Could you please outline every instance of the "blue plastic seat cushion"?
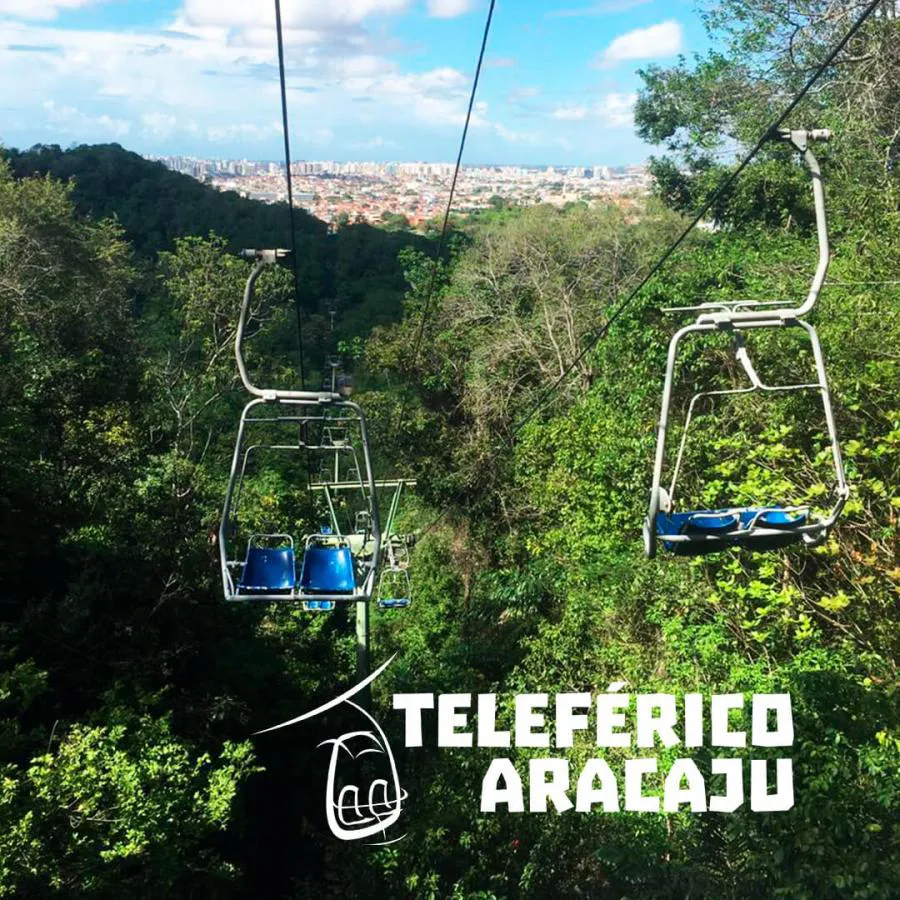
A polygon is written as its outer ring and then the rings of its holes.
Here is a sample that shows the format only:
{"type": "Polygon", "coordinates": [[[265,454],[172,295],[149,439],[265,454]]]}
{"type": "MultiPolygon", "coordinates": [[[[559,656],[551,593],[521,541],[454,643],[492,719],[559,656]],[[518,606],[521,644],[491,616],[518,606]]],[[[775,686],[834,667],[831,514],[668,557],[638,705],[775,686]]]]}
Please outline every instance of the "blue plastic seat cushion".
{"type": "Polygon", "coordinates": [[[673,513],[658,513],[656,520],[656,533],[663,536],[683,534],[693,539],[689,541],[662,541],[665,549],[680,555],[692,555],[716,551],[728,546],[744,544],[760,550],[781,548],[795,542],[803,536],[798,529],[809,523],[809,516],[807,511],[788,511],[778,508],[755,507],[737,511],[723,510],[694,511],[673,513]],[[776,535],[760,533],[757,529],[770,529],[784,532],[776,535]]]}
{"type": "Polygon", "coordinates": [[[740,517],[735,513],[714,511],[690,514],[682,529],[684,533],[712,534],[719,535],[733,531],[741,525],[740,517]]]}
{"type": "Polygon", "coordinates": [[[307,611],[333,611],[336,605],[334,601],[324,600],[311,600],[305,602],[304,606],[307,611]]]}
{"type": "Polygon", "coordinates": [[[252,593],[280,593],[293,591],[296,579],[294,551],[291,547],[267,548],[249,547],[238,587],[238,591],[252,593]]]}
{"type": "Polygon", "coordinates": [[[809,523],[809,514],[807,510],[789,511],[778,509],[771,509],[761,514],[756,522],[758,526],[777,529],[792,529],[801,527],[809,523]]]}
{"type": "Polygon", "coordinates": [[[696,511],[665,513],[661,512],[656,515],[656,532],[661,535],[684,534],[694,531],[698,533],[712,533],[721,534],[734,530],[739,527],[739,519],[737,515],[726,510],[714,510],[710,511],[696,511]]]}
{"type": "Polygon", "coordinates": [[[755,522],[754,527],[760,527],[782,529],[793,529],[801,527],[809,523],[809,515],[806,510],[790,511],[774,507],[770,508],[759,507],[733,511],[725,510],[693,511],[673,513],[657,513],[657,534],[684,534],[692,532],[711,534],[722,534],[748,528],[755,522]]]}
{"type": "Polygon", "coordinates": [[[342,594],[352,594],[356,588],[352,555],[349,547],[310,544],[306,548],[301,572],[300,589],[305,593],[342,594]]]}

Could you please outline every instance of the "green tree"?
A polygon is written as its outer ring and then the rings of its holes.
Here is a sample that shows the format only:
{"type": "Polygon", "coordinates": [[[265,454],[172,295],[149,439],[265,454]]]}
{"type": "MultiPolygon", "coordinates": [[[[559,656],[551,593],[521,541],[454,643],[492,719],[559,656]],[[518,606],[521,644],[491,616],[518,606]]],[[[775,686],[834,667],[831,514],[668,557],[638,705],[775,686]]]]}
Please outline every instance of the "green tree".
{"type": "MultiPolygon", "coordinates": [[[[782,109],[790,93],[800,88],[866,5],[853,2],[837,16],[825,0],[796,7],[783,1],[742,3],[725,0],[709,8],[704,17],[711,40],[720,48],[670,67],[652,66],[641,72],[644,82],[634,113],[639,135],[652,144],[664,144],[673,156],[655,159],[651,167],[662,195],[682,209],[696,208],[717,184],[729,165],[721,156],[722,149],[749,147],[782,109]]],[[[896,91],[900,72],[898,20],[890,3],[883,14],[874,15],[821,78],[817,86],[792,116],[786,127],[831,127],[837,134],[829,183],[842,199],[833,208],[835,219],[896,202],[900,123],[896,91]]],[[[743,196],[732,196],[715,212],[719,218],[763,219],[772,226],[794,202],[803,179],[798,170],[784,165],[787,151],[773,143],[761,154],[762,165],[749,168],[738,184],[743,196]],[[782,165],[765,165],[767,159],[780,160],[782,165]]]]}
{"type": "MultiPolygon", "coordinates": [[[[587,335],[600,326],[609,307],[642,276],[656,241],[672,233],[678,219],[658,208],[649,208],[629,226],[623,213],[614,206],[576,207],[564,212],[543,205],[506,218],[486,221],[471,246],[460,245],[450,278],[442,268],[432,288],[432,263],[407,253],[407,278],[410,284],[404,321],[393,328],[375,330],[366,363],[371,371],[392,371],[418,387],[431,427],[418,422],[412,435],[392,437],[412,441],[428,467],[447,473],[439,476],[446,494],[481,503],[500,503],[496,486],[484,483],[504,469],[497,458],[498,441],[507,443],[512,426],[543,391],[573,364],[577,375],[563,387],[562,402],[593,384],[594,374],[590,360],[578,358],[587,335]],[[413,359],[411,347],[420,349],[413,359]]],[[[402,454],[412,453],[412,445],[400,444],[402,454]]]]}
{"type": "MultiPolygon", "coordinates": [[[[174,737],[166,720],[134,719],[126,714],[125,721],[100,727],[74,726],[51,752],[34,758],[27,767],[5,766],[0,794],[0,896],[134,896],[161,897],[203,890],[208,896],[214,884],[216,897],[227,893],[236,872],[210,849],[210,837],[227,826],[239,784],[253,769],[249,744],[225,744],[220,760],[197,754],[174,737]]],[[[118,718],[113,710],[107,718],[118,718]]]]}
{"type": "Polygon", "coordinates": [[[409,221],[405,215],[388,212],[384,212],[380,218],[385,228],[392,231],[401,230],[407,230],[409,227],[409,221]]]}

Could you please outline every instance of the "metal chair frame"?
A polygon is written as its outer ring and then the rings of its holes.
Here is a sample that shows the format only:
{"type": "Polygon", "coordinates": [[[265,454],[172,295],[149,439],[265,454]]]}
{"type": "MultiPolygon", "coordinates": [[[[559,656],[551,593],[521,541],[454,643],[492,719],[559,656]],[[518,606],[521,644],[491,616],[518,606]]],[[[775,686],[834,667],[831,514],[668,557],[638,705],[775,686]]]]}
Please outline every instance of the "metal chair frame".
{"type": "Polygon", "coordinates": [[[821,346],[815,327],[803,318],[814,308],[827,273],[830,255],[823,185],[820,165],[808,145],[811,141],[829,139],[828,131],[789,131],[778,135],[801,153],[812,178],[818,245],[818,263],[807,298],[796,308],[779,301],[749,301],[707,302],[695,306],[673,307],[663,312],[694,312],[698,314],[694,322],[679,329],[672,337],[669,346],[648,512],[644,524],[645,551],[648,557],[654,557],[658,541],[664,541],[668,548],[691,543],[698,552],[736,545],[763,545],[768,541],[785,538],[786,531],[758,522],[767,513],[805,512],[810,517],[809,507],[748,507],[696,512],[694,518],[712,515],[735,515],[737,528],[719,534],[688,533],[658,534],[657,525],[659,513],[672,513],[677,479],[680,473],[689,429],[698,402],[705,398],[755,392],[818,391],[821,396],[835,473],[835,502],[827,516],[791,528],[789,533],[810,546],[821,543],[839,516],[849,496],[821,346]],[[696,393],[691,399],[669,489],[661,487],[678,347],[687,335],[722,331],[733,333],[737,357],[750,382],[748,387],[696,393]],[[768,385],[759,378],[747,351],[744,339],[745,330],[801,327],[809,337],[815,363],[816,381],[784,385],[768,385]],[[745,527],[741,527],[740,514],[752,510],[756,513],[745,527]]]}
{"type": "MultiPolygon", "coordinates": [[[[364,413],[358,405],[338,393],[327,391],[320,392],[262,389],[251,383],[243,356],[243,341],[256,283],[263,270],[289,255],[287,250],[250,250],[241,254],[256,261],[246,283],[235,340],[235,356],[243,387],[254,397],[244,407],[240,421],[219,530],[219,551],[223,592],[226,601],[316,601],[366,602],[372,597],[381,554],[381,538],[375,477],[364,413]],[[364,468],[359,480],[371,520],[371,553],[369,559],[359,563],[357,585],[352,594],[306,594],[299,589],[299,572],[292,592],[243,594],[233,573],[242,569],[246,561],[229,558],[229,545],[235,522],[235,516],[248,460],[252,452],[265,449],[338,453],[355,451],[351,442],[345,447],[336,445],[334,441],[311,443],[304,441],[304,425],[327,420],[334,427],[358,425],[364,468]],[[296,444],[256,443],[245,446],[248,425],[273,425],[278,423],[300,424],[300,437],[296,444]],[[275,410],[275,415],[259,415],[263,409],[275,410]]],[[[334,510],[329,497],[330,512],[335,521],[334,510]]]]}

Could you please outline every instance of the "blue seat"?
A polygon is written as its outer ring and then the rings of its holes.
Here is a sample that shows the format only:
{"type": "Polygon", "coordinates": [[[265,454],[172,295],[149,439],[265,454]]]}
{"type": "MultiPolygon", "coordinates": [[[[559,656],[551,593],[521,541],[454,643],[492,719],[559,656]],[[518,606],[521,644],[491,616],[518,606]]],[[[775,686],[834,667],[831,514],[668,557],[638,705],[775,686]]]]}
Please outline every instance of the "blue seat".
{"type": "Polygon", "coordinates": [[[409,607],[411,602],[410,595],[411,588],[409,576],[406,570],[394,562],[383,570],[378,586],[377,595],[379,608],[386,609],[403,609],[409,607]]]}
{"type": "Polygon", "coordinates": [[[717,551],[732,546],[746,545],[759,550],[777,549],[802,540],[802,533],[798,530],[809,523],[808,511],[789,511],[778,508],[755,507],[737,511],[721,510],[706,510],[657,514],[656,527],[658,535],[685,535],[695,539],[687,541],[662,540],[665,549],[678,555],[698,555],[717,551]],[[784,532],[780,534],[760,534],[757,529],[768,529],[784,532]]]}
{"type": "Polygon", "coordinates": [[[797,528],[808,524],[809,520],[809,513],[804,510],[795,511],[791,512],[779,509],[773,509],[761,514],[757,520],[757,525],[769,528],[789,530],[797,528]]]}
{"type": "Polygon", "coordinates": [[[249,547],[238,587],[238,593],[290,593],[294,588],[296,576],[294,552],[291,547],[267,548],[249,547]]]}
{"type": "Polygon", "coordinates": [[[349,547],[341,546],[332,546],[310,543],[305,550],[300,580],[300,590],[304,593],[341,594],[352,594],[356,588],[352,555],[349,547]]]}
{"type": "Polygon", "coordinates": [[[717,535],[722,535],[732,531],[741,525],[740,517],[734,513],[724,513],[715,511],[713,512],[689,515],[687,522],[683,527],[684,532],[689,533],[717,535]]]}
{"type": "Polygon", "coordinates": [[[379,600],[379,607],[387,609],[396,609],[407,608],[410,604],[410,598],[385,598],[379,600]]]}
{"type": "Polygon", "coordinates": [[[333,611],[335,609],[336,605],[335,601],[325,600],[310,600],[304,602],[303,606],[306,611],[327,612],[333,611]]]}

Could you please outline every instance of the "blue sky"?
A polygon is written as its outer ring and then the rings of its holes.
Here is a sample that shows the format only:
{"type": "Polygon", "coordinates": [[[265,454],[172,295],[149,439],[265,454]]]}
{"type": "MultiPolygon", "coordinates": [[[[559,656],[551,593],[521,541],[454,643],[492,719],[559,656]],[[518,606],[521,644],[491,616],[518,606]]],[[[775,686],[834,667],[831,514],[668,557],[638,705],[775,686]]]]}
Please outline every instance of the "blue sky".
{"type": "MultiPolygon", "coordinates": [[[[281,159],[282,153],[273,3],[263,0],[0,0],[0,115],[0,144],[22,148],[37,143],[117,142],[145,154],[179,154],[222,158],[281,159]]],[[[498,0],[465,159],[469,163],[616,165],[642,161],[651,150],[635,136],[631,111],[640,80],[635,70],[654,62],[665,65],[708,46],[692,0],[498,0]]],[[[288,68],[291,139],[294,159],[452,160],[455,156],[487,8],[487,0],[282,0],[288,68]]]]}

